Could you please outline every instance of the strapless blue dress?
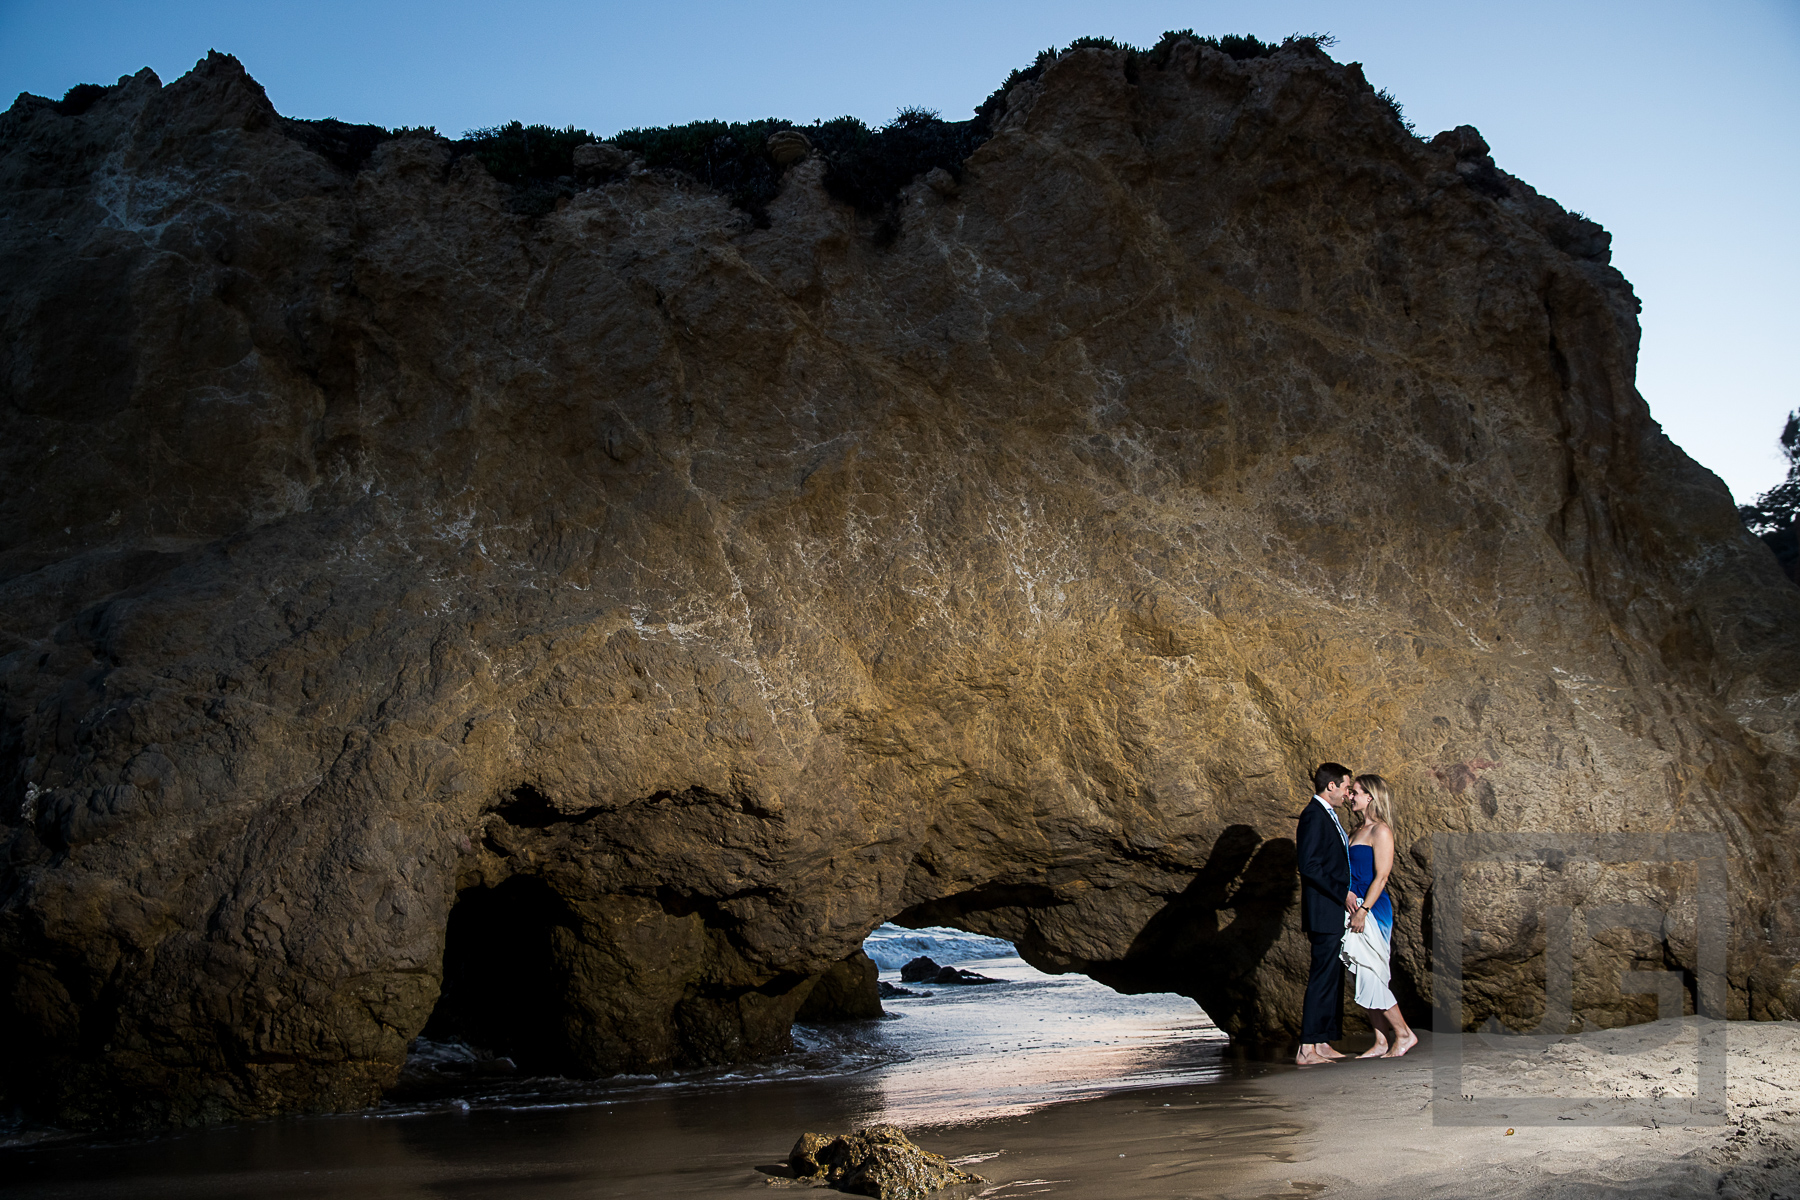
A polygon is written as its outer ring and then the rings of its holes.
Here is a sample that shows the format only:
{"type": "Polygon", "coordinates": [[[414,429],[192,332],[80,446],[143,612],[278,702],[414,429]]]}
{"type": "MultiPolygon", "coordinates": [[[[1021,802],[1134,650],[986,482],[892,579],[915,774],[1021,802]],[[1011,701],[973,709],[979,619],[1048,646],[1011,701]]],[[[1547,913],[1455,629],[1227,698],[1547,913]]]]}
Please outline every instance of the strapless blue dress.
{"type": "MultiPolygon", "coordinates": [[[[1351,875],[1350,890],[1359,896],[1366,896],[1367,889],[1373,884],[1375,876],[1373,846],[1353,843],[1349,848],[1350,871],[1351,875]]],[[[1385,887],[1370,912],[1370,916],[1379,924],[1384,933],[1391,938],[1393,911],[1387,887],[1385,887]]]]}

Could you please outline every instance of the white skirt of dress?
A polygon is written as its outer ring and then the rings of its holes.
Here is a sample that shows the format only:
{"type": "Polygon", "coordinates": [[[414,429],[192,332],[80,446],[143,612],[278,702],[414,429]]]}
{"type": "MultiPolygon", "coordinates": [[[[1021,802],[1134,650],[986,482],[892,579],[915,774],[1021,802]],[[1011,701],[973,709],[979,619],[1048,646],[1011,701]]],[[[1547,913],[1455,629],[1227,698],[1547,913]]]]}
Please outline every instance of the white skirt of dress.
{"type": "Polygon", "coordinates": [[[1364,921],[1364,929],[1359,933],[1349,929],[1349,914],[1346,914],[1346,927],[1343,935],[1341,955],[1346,967],[1354,976],[1355,1002],[1364,1009],[1383,1011],[1395,1005],[1396,1000],[1388,985],[1390,978],[1390,943],[1387,935],[1372,915],[1364,921]]]}

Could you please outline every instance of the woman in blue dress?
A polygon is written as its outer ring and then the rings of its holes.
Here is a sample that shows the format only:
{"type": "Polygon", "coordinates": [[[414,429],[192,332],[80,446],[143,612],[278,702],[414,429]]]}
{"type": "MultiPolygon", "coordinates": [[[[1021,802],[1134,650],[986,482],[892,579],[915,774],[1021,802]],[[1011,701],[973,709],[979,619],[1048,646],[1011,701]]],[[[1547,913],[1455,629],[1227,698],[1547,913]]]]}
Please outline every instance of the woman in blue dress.
{"type": "Polygon", "coordinates": [[[1377,1039],[1375,1045],[1360,1057],[1402,1057],[1419,1041],[1404,1019],[1389,985],[1393,907],[1387,888],[1394,861],[1393,805],[1391,788],[1380,775],[1369,774],[1355,777],[1348,805],[1362,820],[1350,841],[1350,891],[1361,898],[1359,909],[1348,916],[1342,954],[1347,967],[1354,975],[1356,1002],[1366,1010],[1377,1039]]]}

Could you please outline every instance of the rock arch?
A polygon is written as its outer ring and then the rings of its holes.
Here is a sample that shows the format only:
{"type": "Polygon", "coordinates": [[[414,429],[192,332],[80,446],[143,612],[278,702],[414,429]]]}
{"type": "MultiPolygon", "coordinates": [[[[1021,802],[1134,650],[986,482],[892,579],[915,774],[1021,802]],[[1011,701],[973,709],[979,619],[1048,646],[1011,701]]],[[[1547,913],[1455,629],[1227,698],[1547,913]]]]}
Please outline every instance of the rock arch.
{"type": "MultiPolygon", "coordinates": [[[[1723,486],[1665,439],[1633,387],[1637,303],[1597,233],[1495,166],[1473,133],[1413,139],[1352,66],[1300,48],[1245,62],[1184,42],[1132,71],[1115,51],[1071,51],[1014,93],[953,196],[917,184],[903,195],[898,238],[880,244],[798,164],[762,229],[692,182],[635,176],[588,189],[541,219],[518,215],[478,165],[427,135],[383,141],[360,170],[290,138],[259,87],[223,55],[165,88],[146,73],[73,115],[27,96],[0,119],[8,319],[0,450],[11,488],[0,499],[0,788],[0,1019],[26,1050],[0,1060],[8,1100],[66,1121],[195,1121],[372,1103],[437,1005],[447,925],[458,894],[536,877],[575,915],[566,946],[592,1068],[755,1054],[779,1043],[804,990],[890,914],[936,912],[1016,940],[1041,965],[1193,994],[1234,1035],[1279,1037],[1294,1028],[1304,957],[1282,890],[1282,850],[1314,763],[1333,758],[1387,774],[1402,796],[1401,974],[1423,995],[1428,833],[1438,830],[1709,830],[1731,842],[1733,1015],[1796,1014],[1793,839],[1800,593],[1739,524],[1723,486]],[[105,295],[104,364],[77,350],[105,295]]],[[[1533,958],[1531,914],[1505,910],[1469,969],[1497,981],[1533,958]]]]}

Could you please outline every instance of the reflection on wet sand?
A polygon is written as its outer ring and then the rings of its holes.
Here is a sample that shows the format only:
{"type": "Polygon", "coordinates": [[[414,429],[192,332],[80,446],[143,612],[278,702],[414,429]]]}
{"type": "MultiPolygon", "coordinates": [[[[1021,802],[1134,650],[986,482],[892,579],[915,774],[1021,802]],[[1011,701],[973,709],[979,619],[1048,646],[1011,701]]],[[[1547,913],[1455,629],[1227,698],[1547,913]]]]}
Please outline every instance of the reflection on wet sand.
{"type": "MultiPolygon", "coordinates": [[[[424,1096],[361,1116],[280,1120],[248,1126],[128,1140],[80,1140],[0,1151],[9,1194],[24,1197],[365,1197],[552,1197],[709,1195],[766,1184],[800,1131],[838,1132],[882,1120],[906,1126],[921,1144],[951,1157],[983,1156],[977,1170],[995,1181],[1068,1180],[1032,1188],[1076,1197],[1086,1185],[1053,1163],[1103,1154],[1112,1183],[1138,1172],[1131,1147],[1168,1134],[1171,1119],[1193,1130],[1194,1164],[1159,1167],[1180,1173],[1237,1153],[1244,1135],[1201,1086],[1221,1074],[1224,1039],[1189,1000],[1168,996],[1123,997],[1082,976],[1045,977],[1014,958],[965,964],[1004,982],[982,987],[913,985],[923,995],[887,1000],[890,1020],[798,1032],[803,1047],[793,1061],[652,1080],[583,1081],[462,1079],[459,1093],[424,1096]]],[[[1278,1122],[1263,1121],[1253,1139],[1266,1150],[1278,1122]]]]}
{"type": "Polygon", "coordinates": [[[904,1047],[905,1059],[879,1071],[875,1080],[883,1098],[879,1118],[905,1126],[949,1124],[1018,1113],[1043,1104],[1094,1096],[1122,1087],[1211,1079],[1217,1075],[1226,1039],[1189,999],[1169,995],[1123,996],[1082,976],[1044,976],[1016,958],[977,961],[969,967],[1007,983],[1005,988],[910,985],[928,995],[885,1000],[885,1007],[899,1019],[883,1023],[878,1032],[904,1047]]]}

